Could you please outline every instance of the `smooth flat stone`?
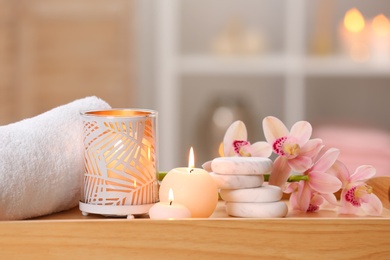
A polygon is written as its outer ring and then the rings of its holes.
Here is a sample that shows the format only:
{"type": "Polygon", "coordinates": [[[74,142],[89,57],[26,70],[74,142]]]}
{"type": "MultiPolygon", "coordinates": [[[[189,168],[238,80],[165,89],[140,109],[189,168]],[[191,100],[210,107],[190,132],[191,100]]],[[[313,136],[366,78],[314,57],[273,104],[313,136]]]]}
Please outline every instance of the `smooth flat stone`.
{"type": "Polygon", "coordinates": [[[209,172],[210,175],[213,179],[217,185],[218,189],[237,189],[250,188],[259,187],[263,184],[264,180],[264,176],[262,175],[226,175],[218,174],[213,172],[209,172]]]}
{"type": "Polygon", "coordinates": [[[269,158],[255,157],[220,157],[213,159],[211,164],[211,168],[214,173],[229,175],[263,175],[271,172],[272,168],[272,162],[269,158]]]}
{"type": "Polygon", "coordinates": [[[273,202],[280,201],[283,195],[282,189],[279,187],[271,185],[261,186],[261,187],[241,189],[224,189],[220,190],[220,194],[223,200],[230,202],[237,202],[256,203],[273,202]]]}
{"type": "Polygon", "coordinates": [[[276,218],[285,217],[288,212],[288,208],[286,204],[281,201],[276,202],[262,203],[248,203],[230,202],[226,202],[226,211],[228,215],[236,217],[251,218],[276,218]]]}

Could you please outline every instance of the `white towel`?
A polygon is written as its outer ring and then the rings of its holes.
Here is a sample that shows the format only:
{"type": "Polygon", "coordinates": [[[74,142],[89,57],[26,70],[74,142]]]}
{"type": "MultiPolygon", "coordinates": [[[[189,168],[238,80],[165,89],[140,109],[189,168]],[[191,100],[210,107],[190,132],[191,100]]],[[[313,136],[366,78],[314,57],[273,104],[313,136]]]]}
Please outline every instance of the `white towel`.
{"type": "Polygon", "coordinates": [[[14,220],[31,218],[65,210],[75,207],[80,199],[84,171],[82,122],[80,111],[92,109],[106,109],[110,107],[106,102],[96,97],[87,97],[53,109],[37,116],[4,126],[0,126],[0,220],[14,220]]]}

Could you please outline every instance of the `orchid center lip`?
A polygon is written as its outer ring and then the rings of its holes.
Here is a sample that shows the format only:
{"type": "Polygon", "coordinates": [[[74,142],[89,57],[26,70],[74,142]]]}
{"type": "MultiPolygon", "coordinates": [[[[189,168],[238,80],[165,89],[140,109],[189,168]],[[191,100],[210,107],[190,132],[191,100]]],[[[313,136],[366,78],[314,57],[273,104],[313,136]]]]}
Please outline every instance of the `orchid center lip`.
{"type": "Polygon", "coordinates": [[[283,147],[284,154],[291,158],[294,158],[299,155],[300,151],[300,147],[299,144],[294,143],[288,144],[285,143],[283,147]]]}
{"type": "Polygon", "coordinates": [[[345,198],[347,202],[351,203],[353,206],[357,207],[361,206],[362,198],[364,195],[371,194],[373,189],[372,188],[371,186],[364,184],[363,185],[355,186],[348,190],[347,191],[345,194],[345,198]]]}
{"type": "Polygon", "coordinates": [[[354,194],[356,198],[360,198],[367,194],[371,194],[373,190],[371,186],[367,185],[360,185],[358,186],[357,186],[354,192],[354,194]]]}
{"type": "Polygon", "coordinates": [[[290,159],[292,159],[298,156],[300,152],[301,148],[296,139],[292,137],[291,137],[283,136],[285,137],[278,138],[273,144],[273,151],[277,154],[281,156],[285,156],[289,158],[290,159]]]}
{"type": "Polygon", "coordinates": [[[274,152],[279,155],[282,156],[286,155],[285,154],[283,147],[285,142],[287,139],[287,137],[285,136],[283,137],[281,137],[275,140],[272,146],[274,152]]]}

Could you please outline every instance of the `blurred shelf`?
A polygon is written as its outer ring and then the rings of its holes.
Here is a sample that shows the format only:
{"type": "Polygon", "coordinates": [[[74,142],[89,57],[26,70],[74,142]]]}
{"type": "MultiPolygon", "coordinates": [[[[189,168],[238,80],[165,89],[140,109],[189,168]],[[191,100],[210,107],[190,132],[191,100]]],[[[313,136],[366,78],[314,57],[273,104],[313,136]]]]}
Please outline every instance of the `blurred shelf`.
{"type": "Polygon", "coordinates": [[[280,55],[252,56],[243,57],[225,56],[227,57],[208,55],[182,55],[178,60],[178,70],[184,74],[260,74],[281,74],[286,72],[288,68],[288,64],[292,63],[292,59],[288,59],[286,56],[280,55]]]}
{"type": "Polygon", "coordinates": [[[252,75],[273,75],[280,76],[291,73],[298,73],[304,76],[390,76],[390,63],[378,63],[370,62],[358,63],[342,56],[316,57],[308,57],[303,59],[298,57],[290,57],[286,55],[273,55],[240,57],[226,56],[227,57],[208,55],[183,55],[178,58],[178,70],[185,75],[195,74],[252,75]]]}
{"type": "Polygon", "coordinates": [[[324,76],[386,76],[390,76],[390,57],[388,62],[383,61],[383,63],[378,62],[368,61],[362,63],[358,63],[351,60],[345,57],[339,56],[332,56],[328,57],[310,57],[306,58],[304,65],[305,70],[307,75],[312,76],[310,75],[317,76],[315,75],[324,76]]]}
{"type": "MultiPolygon", "coordinates": [[[[158,12],[156,23],[156,38],[158,59],[156,65],[157,76],[156,93],[158,100],[157,106],[160,113],[160,144],[167,152],[161,155],[160,164],[161,169],[169,169],[181,164],[178,159],[184,153],[171,144],[184,134],[189,139],[189,134],[180,129],[181,116],[184,112],[180,101],[181,87],[186,85],[192,87],[197,85],[188,83],[205,76],[218,77],[227,81],[232,77],[238,77],[242,84],[237,84],[237,89],[246,84],[246,79],[250,82],[260,79],[275,77],[283,88],[283,100],[279,100],[283,109],[281,118],[286,125],[291,125],[297,121],[307,119],[307,96],[311,78],[340,80],[355,78],[369,80],[375,78],[390,79],[390,61],[385,60],[381,63],[376,63],[372,60],[362,63],[357,63],[345,56],[339,55],[319,57],[308,54],[308,41],[318,36],[317,31],[321,25],[315,26],[319,22],[317,13],[307,12],[314,9],[323,15],[327,16],[323,5],[313,6],[319,4],[304,0],[274,2],[273,7],[269,9],[270,16],[263,20],[250,17],[248,26],[264,26],[266,35],[270,38],[268,52],[263,52],[260,56],[223,57],[213,53],[206,53],[210,48],[210,40],[214,38],[224,20],[229,21],[229,13],[235,13],[236,5],[223,4],[213,11],[214,5],[207,5],[196,10],[201,14],[207,10],[208,16],[187,16],[197,5],[185,5],[179,0],[166,0],[158,4],[157,8],[158,12]],[[195,37],[198,32],[209,39],[203,39],[204,44],[200,46],[202,39],[192,39],[184,41],[187,36],[195,37]],[[207,25],[207,18],[213,16],[217,19],[208,18],[215,24],[210,25],[213,30],[207,30],[203,27],[207,25]],[[276,16],[280,18],[277,25],[273,23],[276,16]],[[196,40],[194,44],[188,45],[191,40],[196,40]],[[189,77],[187,81],[182,78],[189,77]],[[202,23],[197,22],[202,18],[202,23]],[[197,51],[188,52],[192,49],[197,51]],[[267,27],[272,24],[276,26],[267,27]]],[[[239,4],[240,9],[249,8],[254,9],[252,1],[245,1],[239,4]]],[[[205,80],[211,89],[214,84],[219,84],[217,80],[205,80]]],[[[344,7],[336,7],[331,4],[335,12],[344,11],[344,7]]],[[[326,83],[319,86],[326,88],[326,83]]],[[[332,34],[328,37],[338,37],[332,34]]]]}

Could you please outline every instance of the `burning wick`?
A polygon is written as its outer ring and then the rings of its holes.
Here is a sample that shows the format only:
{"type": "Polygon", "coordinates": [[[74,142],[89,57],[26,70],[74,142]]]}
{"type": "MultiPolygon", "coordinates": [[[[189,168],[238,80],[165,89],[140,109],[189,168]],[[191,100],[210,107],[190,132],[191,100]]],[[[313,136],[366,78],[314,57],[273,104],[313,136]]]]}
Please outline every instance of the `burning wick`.
{"type": "Polygon", "coordinates": [[[170,187],[169,192],[168,198],[170,202],[169,205],[171,206],[174,199],[174,196],[172,188],[171,189],[170,187]]]}
{"type": "Polygon", "coordinates": [[[193,170],[194,172],[194,169],[193,169],[195,166],[195,161],[193,147],[190,148],[189,156],[189,160],[188,167],[187,171],[190,173],[192,173],[193,170]]]}

